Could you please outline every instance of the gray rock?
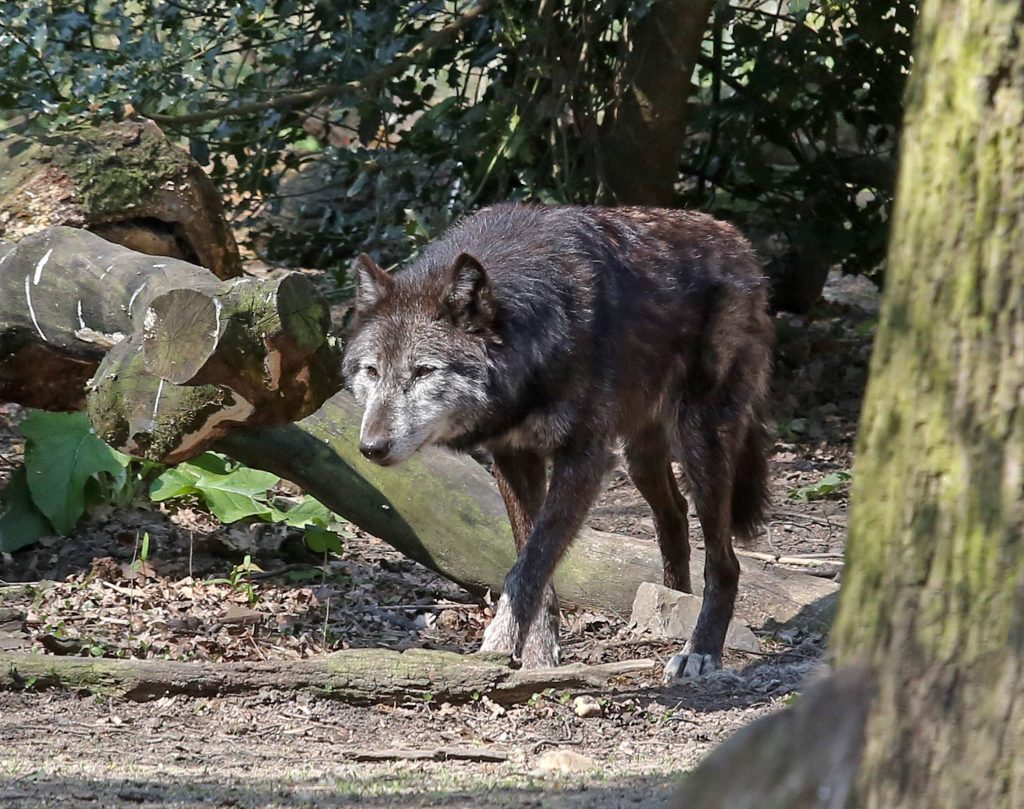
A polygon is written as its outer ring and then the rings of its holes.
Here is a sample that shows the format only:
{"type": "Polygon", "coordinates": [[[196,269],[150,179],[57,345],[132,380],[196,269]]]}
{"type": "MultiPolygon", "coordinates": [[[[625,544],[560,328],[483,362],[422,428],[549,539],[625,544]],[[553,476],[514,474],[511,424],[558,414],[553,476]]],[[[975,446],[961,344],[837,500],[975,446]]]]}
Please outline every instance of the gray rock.
{"type": "MultiPolygon", "coordinates": [[[[630,625],[637,633],[649,632],[656,637],[687,640],[693,632],[701,607],[701,598],[695,595],[679,592],[658,584],[646,582],[639,586],[633,604],[630,625]]],[[[749,628],[734,619],[727,633],[725,644],[730,649],[748,652],[760,652],[761,648],[759,641],[749,628]]]]}

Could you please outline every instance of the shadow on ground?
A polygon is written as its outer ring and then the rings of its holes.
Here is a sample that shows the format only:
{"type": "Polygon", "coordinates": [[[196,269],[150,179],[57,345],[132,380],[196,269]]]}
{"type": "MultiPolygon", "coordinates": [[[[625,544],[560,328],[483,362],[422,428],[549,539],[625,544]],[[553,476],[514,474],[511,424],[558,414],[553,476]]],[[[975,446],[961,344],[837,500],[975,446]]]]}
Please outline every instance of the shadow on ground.
{"type": "Polygon", "coordinates": [[[511,809],[515,807],[541,807],[553,809],[642,807],[654,809],[669,807],[681,775],[636,776],[607,781],[581,780],[581,775],[573,776],[571,781],[539,780],[528,786],[484,780],[468,788],[456,785],[449,790],[440,785],[436,773],[429,775],[407,766],[403,770],[364,777],[354,776],[346,766],[333,778],[324,776],[305,780],[269,781],[256,778],[232,784],[215,778],[189,781],[87,778],[30,775],[0,781],[0,804],[9,809],[24,809],[40,807],[90,807],[147,809],[158,807],[185,807],[200,809],[219,807],[239,807],[245,809],[299,807],[446,807],[475,809],[485,802],[489,809],[511,809]]]}

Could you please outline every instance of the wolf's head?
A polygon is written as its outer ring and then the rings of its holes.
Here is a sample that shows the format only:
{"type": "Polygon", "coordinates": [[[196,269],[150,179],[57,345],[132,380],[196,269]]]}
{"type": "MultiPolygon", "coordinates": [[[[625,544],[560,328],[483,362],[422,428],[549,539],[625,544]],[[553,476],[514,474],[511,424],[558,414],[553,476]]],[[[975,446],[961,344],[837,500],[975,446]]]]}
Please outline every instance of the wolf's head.
{"type": "Polygon", "coordinates": [[[463,252],[442,272],[406,273],[391,277],[365,254],[356,261],[356,322],[345,352],[344,373],[347,385],[364,408],[359,447],[366,458],[385,466],[402,462],[423,445],[451,440],[469,431],[486,405],[489,370],[488,345],[495,341],[496,306],[486,271],[475,257],[463,252]]]}

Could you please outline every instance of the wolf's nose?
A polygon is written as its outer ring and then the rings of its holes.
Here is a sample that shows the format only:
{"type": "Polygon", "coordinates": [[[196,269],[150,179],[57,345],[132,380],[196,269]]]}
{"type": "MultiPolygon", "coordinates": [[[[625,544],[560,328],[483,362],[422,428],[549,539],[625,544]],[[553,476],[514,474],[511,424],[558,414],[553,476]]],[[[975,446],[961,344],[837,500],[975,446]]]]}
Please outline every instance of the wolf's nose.
{"type": "Polygon", "coordinates": [[[375,462],[379,462],[387,457],[390,451],[390,443],[387,439],[379,437],[363,440],[360,445],[360,452],[368,459],[375,462]]]}

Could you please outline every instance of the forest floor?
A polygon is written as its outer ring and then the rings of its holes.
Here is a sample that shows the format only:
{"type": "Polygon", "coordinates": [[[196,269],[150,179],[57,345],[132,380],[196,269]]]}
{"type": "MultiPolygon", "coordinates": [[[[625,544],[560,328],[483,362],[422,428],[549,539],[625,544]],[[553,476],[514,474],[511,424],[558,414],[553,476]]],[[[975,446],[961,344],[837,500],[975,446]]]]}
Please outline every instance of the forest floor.
{"type": "MultiPolygon", "coordinates": [[[[780,707],[820,665],[824,639],[818,634],[760,632],[762,654],[727,653],[725,672],[670,689],[659,684],[660,671],[618,678],[598,693],[600,715],[580,718],[569,694],[545,692],[520,705],[500,706],[484,698],[461,706],[430,700],[363,707],[281,691],[212,698],[173,696],[142,704],[62,692],[0,691],[0,805],[7,807],[183,807],[476,806],[484,797],[492,808],[669,806],[674,784],[710,749],[738,728],[780,707]],[[414,757],[441,748],[459,748],[461,760],[434,760],[414,757]]],[[[476,649],[490,614],[490,607],[359,530],[348,532],[341,555],[326,562],[307,553],[298,534],[267,526],[221,526],[194,503],[156,506],[143,497],[128,507],[95,509],[73,537],[50,539],[0,561],[1,583],[40,582],[33,588],[0,587],[0,649],[210,661],[307,658],[351,647],[476,649]],[[250,579],[236,575],[246,553],[264,570],[250,579]],[[151,538],[145,561],[140,560],[141,535],[151,538]]],[[[778,431],[772,459],[774,506],[767,530],[744,551],[790,560],[810,576],[841,577],[846,530],[847,484],[826,493],[821,480],[852,467],[852,446],[873,333],[877,295],[855,279],[834,278],[813,317],[779,316],[773,405],[778,431]]],[[[567,610],[562,624],[565,662],[595,663],[644,657],[663,663],[680,645],[635,633],[626,616],[567,610]]],[[[595,528],[654,539],[649,511],[621,468],[614,470],[588,522],[595,528]]],[[[19,409],[0,409],[0,484],[20,460],[19,409]]],[[[699,524],[691,514],[692,539],[700,546],[699,524]]]]}

